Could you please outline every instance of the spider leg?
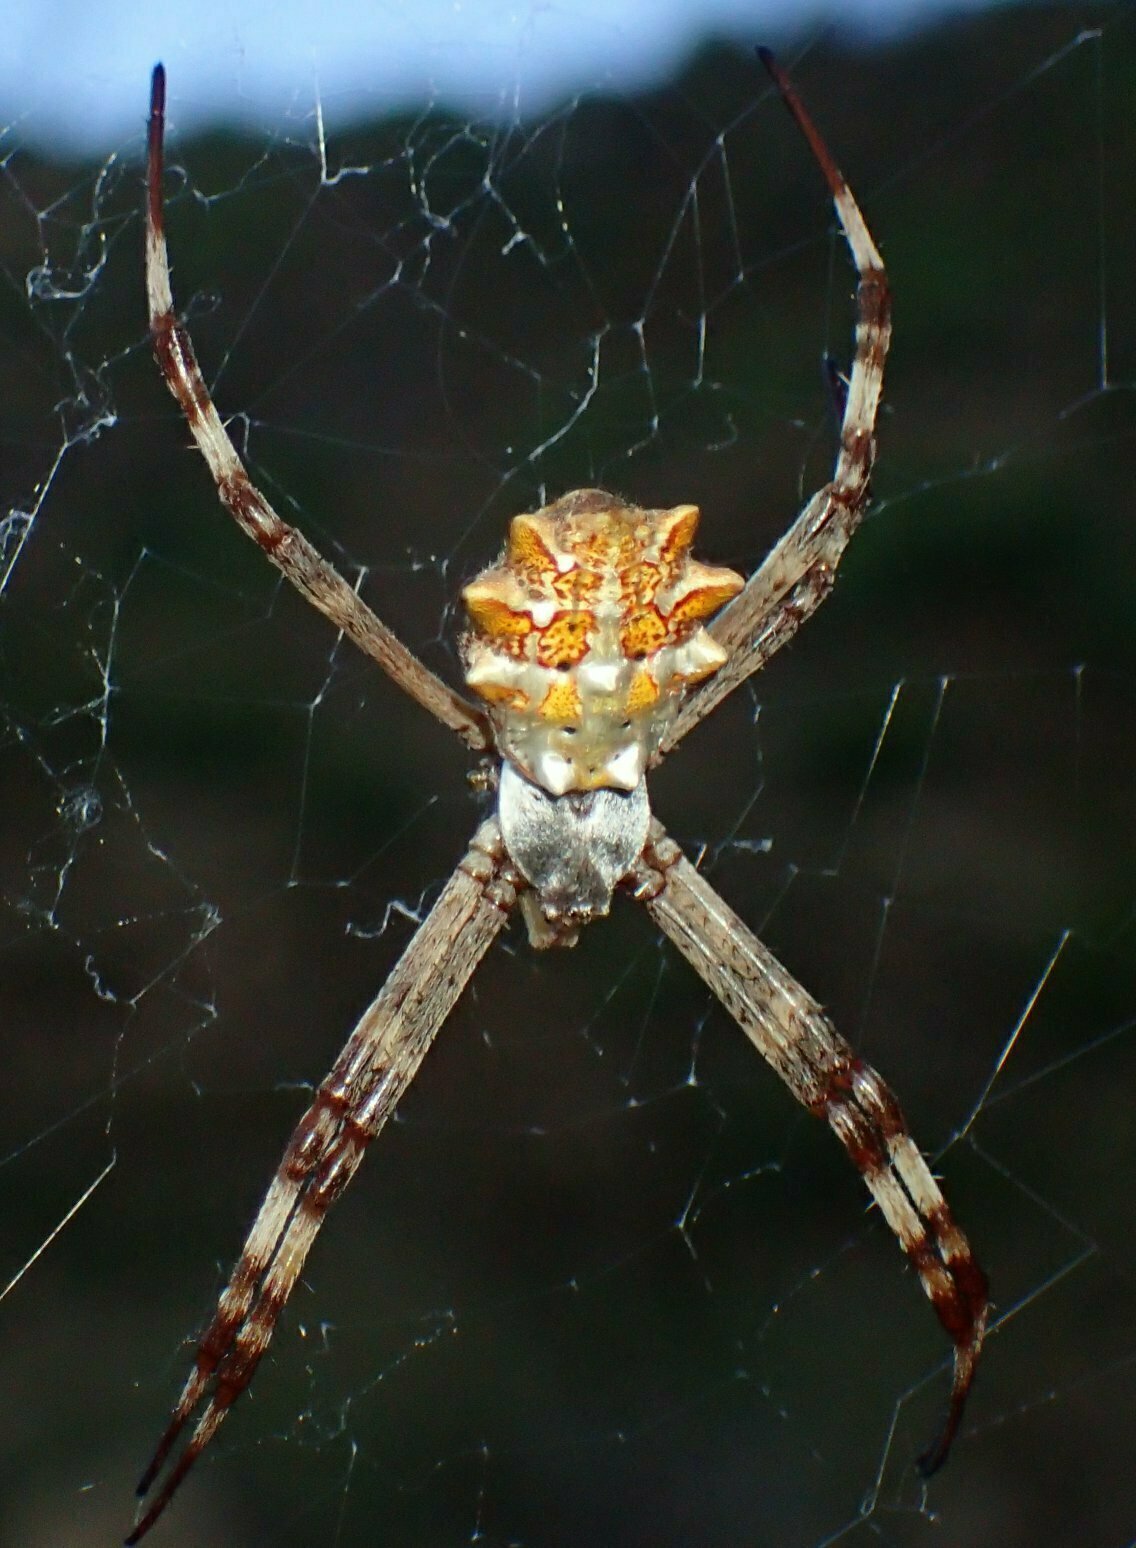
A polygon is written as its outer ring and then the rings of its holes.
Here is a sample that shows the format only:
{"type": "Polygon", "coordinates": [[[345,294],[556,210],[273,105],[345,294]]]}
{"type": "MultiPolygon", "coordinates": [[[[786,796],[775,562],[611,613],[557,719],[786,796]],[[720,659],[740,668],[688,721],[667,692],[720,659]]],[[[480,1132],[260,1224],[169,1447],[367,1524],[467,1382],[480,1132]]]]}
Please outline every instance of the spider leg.
{"type": "Polygon", "coordinates": [[[137,1492],[144,1503],[193,1414],[205,1403],[191,1435],[125,1542],[136,1545],[155,1523],[238,1396],[248,1386],[330,1206],[350,1181],[366,1148],[396,1108],[433,1039],[515,903],[515,884],[494,819],[484,824],[372,1004],[363,1015],[293,1133],[212,1320],[199,1342],[194,1366],[137,1492]]]}
{"type": "Polygon", "coordinates": [[[954,1342],[954,1371],[946,1419],[933,1444],[918,1460],[925,1477],[944,1463],[959,1427],[985,1335],[989,1307],[986,1281],[925,1160],[912,1139],[897,1100],[880,1076],[857,1056],[814,1001],[695,869],[656,821],[642,859],[630,879],[653,919],[684,955],[801,1104],[827,1120],[860,1173],[887,1222],[913,1264],[940,1321],[954,1342]]]}
{"type": "Polygon", "coordinates": [[[238,524],[305,598],[384,670],[395,683],[478,752],[493,745],[486,718],[420,662],[376,616],[342,577],[297,530],[284,521],[252,482],[213,403],[195,355],[189,332],[175,315],[164,226],[162,188],[165,105],[165,71],[160,63],[153,71],[148,139],[146,273],[151,335],[159,366],[215,481],[219,498],[238,524]]]}
{"type": "Polygon", "coordinates": [[[757,50],[789,110],[808,141],[824,175],[858,273],[856,347],[844,400],[839,449],[831,482],[813,496],[740,593],[708,627],[712,635],[730,654],[725,664],[686,700],[664,738],[655,761],[667,754],[738,685],[763,666],[793,635],[830,592],[841,558],[866,509],[876,447],[875,430],[891,328],[891,298],[883,262],[856,202],[792,85],[768,49],[757,50]]]}

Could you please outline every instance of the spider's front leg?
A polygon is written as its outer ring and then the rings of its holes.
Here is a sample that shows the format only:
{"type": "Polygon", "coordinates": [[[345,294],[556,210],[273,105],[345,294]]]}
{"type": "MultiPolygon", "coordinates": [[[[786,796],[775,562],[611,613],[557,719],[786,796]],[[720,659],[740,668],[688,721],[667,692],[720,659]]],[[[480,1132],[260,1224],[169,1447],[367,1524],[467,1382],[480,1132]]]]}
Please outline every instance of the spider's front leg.
{"type": "Polygon", "coordinates": [[[739,594],[711,623],[708,631],[729,656],[723,667],[689,696],[660,742],[656,762],[669,752],[736,687],[761,668],[785,645],[828,595],[845,552],[867,509],[876,447],[876,425],[891,334],[891,293],[883,261],[853,194],[791,82],[768,50],[758,49],[760,57],[821,168],[857,272],[857,307],[854,357],[844,390],[839,448],[831,481],[812,497],[739,594]]]}
{"type": "Polygon", "coordinates": [[[252,481],[213,402],[186,327],[175,312],[164,224],[163,180],[166,80],[162,64],[153,70],[148,137],[146,220],[146,284],[152,341],[158,364],[215,482],[218,497],[244,533],[253,540],[296,590],[381,667],[401,688],[478,752],[493,745],[486,717],[428,669],[373,612],[334,567],[326,561],[300,531],[283,520],[252,481]]]}
{"type": "Polygon", "coordinates": [[[370,1007],[366,1010],[293,1134],[211,1322],[199,1342],[194,1366],[137,1492],[144,1502],[195,1411],[202,1409],[193,1432],[125,1543],[137,1544],[152,1527],[254,1373],[329,1208],[350,1181],[368,1145],[394,1111],[439,1028],[506,919],[516,899],[515,873],[505,854],[495,820],[484,825],[370,1007]]]}
{"type": "Polygon", "coordinates": [[[919,1470],[927,1477],[944,1463],[957,1433],[973,1380],[987,1325],[989,1308],[986,1280],[931,1171],[911,1136],[897,1100],[878,1073],[858,1058],[812,998],[695,869],[656,821],[652,823],[648,848],[630,880],[654,920],[688,960],[801,1104],[828,1122],[863,1177],[882,1214],[912,1262],[940,1320],[954,1343],[954,1373],[945,1422],[935,1441],[919,1459],[919,1470]]]}

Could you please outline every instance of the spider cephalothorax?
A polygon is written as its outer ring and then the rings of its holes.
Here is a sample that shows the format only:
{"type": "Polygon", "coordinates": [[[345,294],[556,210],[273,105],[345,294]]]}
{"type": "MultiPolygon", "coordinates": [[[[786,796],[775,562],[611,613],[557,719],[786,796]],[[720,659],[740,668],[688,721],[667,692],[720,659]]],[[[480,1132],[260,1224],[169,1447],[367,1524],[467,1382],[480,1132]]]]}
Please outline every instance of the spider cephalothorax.
{"type": "Polygon", "coordinates": [[[792,87],[768,52],[759,52],[825,175],[858,275],[856,351],[846,382],[840,444],[832,479],[807,504],[749,580],[689,558],[697,508],[640,510],[598,490],[582,490],[512,522],[503,558],[464,588],[470,626],[462,647],[473,704],[426,669],[253,484],[215,408],[172,297],[161,204],[165,79],[161,65],[153,73],[149,140],[146,264],[151,330],[158,361],[231,515],[300,593],[473,751],[500,753],[497,811],[481,827],[300,1119],[198,1348],[194,1365],[138,1490],[143,1500],[129,1544],[147,1534],[253,1374],[325,1217],[406,1090],[435,1035],[513,909],[521,906],[534,945],[570,944],[581,924],[606,912],[618,885],[633,893],[800,1102],[832,1126],[910,1261],[954,1345],[954,1371],[946,1422],[921,1465],[929,1473],[944,1460],[960,1423],[987,1325],[986,1282],[889,1088],[850,1048],[817,1004],[683,855],[649,811],[644,773],[785,643],[828,594],[839,561],[866,508],[891,315],[883,263],[853,197],[792,87]],[[190,1421],[192,1433],[145,1504],[190,1421]]]}

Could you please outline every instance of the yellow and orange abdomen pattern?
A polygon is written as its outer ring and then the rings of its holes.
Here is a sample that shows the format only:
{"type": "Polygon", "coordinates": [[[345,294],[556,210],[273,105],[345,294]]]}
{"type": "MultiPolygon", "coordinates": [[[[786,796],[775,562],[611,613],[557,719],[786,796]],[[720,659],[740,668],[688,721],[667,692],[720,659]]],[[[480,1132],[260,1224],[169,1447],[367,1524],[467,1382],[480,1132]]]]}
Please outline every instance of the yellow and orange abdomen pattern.
{"type": "Polygon", "coordinates": [[[703,624],[743,587],[743,578],[731,569],[704,565],[689,556],[699,512],[692,504],[656,511],[627,506],[603,491],[581,489],[538,511],[513,518],[504,555],[462,590],[470,626],[461,643],[467,685],[485,701],[495,724],[500,752],[551,795],[606,787],[635,789],[686,689],[713,673],[726,655],[703,624]]]}

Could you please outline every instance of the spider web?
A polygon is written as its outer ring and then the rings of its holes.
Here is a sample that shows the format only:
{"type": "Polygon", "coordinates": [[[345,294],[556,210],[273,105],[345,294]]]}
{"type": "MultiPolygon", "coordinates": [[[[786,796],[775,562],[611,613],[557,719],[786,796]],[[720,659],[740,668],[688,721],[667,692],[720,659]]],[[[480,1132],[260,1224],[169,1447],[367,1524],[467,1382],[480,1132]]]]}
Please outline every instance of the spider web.
{"type": "MultiPolygon", "coordinates": [[[[898,296],[875,507],[828,603],[773,666],[692,737],[652,782],[665,824],[895,1088],[991,1278],[997,1318],[956,1457],[928,1488],[911,1471],[946,1394],[947,1341],[833,1137],[800,1109],[630,903],[568,953],[534,957],[514,931],[490,956],[320,1240],[260,1374],[153,1540],[187,1544],[961,1544],[1136,1542],[1131,1090],[1136,1056],[1131,455],[1136,444],[1132,99],[1136,45],[1129,13],[1013,9],[863,53],[822,36],[789,60],[881,242],[898,296]]],[[[114,1541],[206,1316],[303,1104],[452,867],[482,811],[460,748],[290,594],[221,512],[148,353],[140,265],[139,135],[97,166],[48,164],[11,132],[4,169],[3,745],[3,1198],[6,1318],[5,1539],[25,1545],[114,1541]]],[[[607,485],[644,504],[700,503],[704,556],[749,571],[831,467],[833,433],[820,359],[850,352],[850,270],[815,167],[743,50],[718,46],[648,96],[586,89],[535,119],[516,100],[464,119],[445,106],[326,130],[311,93],[273,130],[184,141],[173,73],[168,218],[175,287],[215,394],[258,481],[430,664],[455,681],[456,588],[495,553],[507,517],[577,485],[607,485]]]]}

